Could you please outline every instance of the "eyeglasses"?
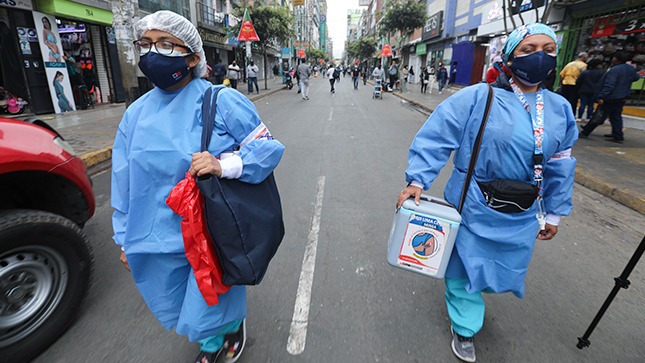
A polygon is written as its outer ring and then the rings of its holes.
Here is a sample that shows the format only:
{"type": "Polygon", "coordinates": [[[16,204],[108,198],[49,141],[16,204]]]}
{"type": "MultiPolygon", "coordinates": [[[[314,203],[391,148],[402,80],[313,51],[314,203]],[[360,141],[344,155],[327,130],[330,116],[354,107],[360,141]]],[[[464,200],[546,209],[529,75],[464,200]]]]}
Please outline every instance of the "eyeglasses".
{"type": "Polygon", "coordinates": [[[148,54],[154,45],[157,53],[164,55],[169,55],[173,53],[175,47],[183,48],[189,51],[190,54],[192,51],[189,47],[168,41],[164,40],[161,40],[153,42],[145,40],[137,40],[133,42],[135,47],[136,51],[142,55],[148,54]]]}

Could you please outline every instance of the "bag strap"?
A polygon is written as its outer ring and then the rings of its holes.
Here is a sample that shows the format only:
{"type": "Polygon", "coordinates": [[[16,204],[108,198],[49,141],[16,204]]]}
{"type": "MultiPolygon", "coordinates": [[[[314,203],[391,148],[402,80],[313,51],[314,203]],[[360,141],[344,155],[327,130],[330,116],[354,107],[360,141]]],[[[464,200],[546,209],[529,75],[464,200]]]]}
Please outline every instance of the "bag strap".
{"type": "Polygon", "coordinates": [[[458,208],[458,212],[461,213],[465,200],[465,199],[470,183],[474,170],[475,165],[477,161],[482,139],[485,127],[487,122],[493,100],[494,92],[492,87],[489,83],[488,88],[488,93],[484,115],[476,138],[473,147],[473,149],[463,189],[462,191],[458,208]]]}
{"type": "Polygon", "coordinates": [[[202,123],[203,125],[201,143],[201,151],[207,151],[209,146],[214,126],[216,114],[216,104],[218,93],[225,87],[209,87],[205,92],[202,107],[202,123]]]}

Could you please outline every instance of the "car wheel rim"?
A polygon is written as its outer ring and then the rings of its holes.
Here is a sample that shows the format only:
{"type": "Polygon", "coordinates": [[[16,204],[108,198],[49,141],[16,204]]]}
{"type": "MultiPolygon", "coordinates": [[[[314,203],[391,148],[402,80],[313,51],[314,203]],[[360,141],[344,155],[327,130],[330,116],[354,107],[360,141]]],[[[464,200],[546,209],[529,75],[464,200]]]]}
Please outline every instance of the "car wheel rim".
{"type": "Polygon", "coordinates": [[[41,246],[27,246],[7,251],[0,256],[0,347],[8,345],[20,340],[30,334],[45,322],[61,301],[68,282],[68,275],[67,266],[62,255],[53,249],[41,246]]]}

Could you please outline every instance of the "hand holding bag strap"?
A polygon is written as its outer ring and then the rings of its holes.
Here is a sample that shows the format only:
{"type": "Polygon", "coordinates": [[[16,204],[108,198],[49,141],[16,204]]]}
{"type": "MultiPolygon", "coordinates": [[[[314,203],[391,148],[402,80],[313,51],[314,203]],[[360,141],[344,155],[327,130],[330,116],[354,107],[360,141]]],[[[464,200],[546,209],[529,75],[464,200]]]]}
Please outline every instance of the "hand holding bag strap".
{"type": "Polygon", "coordinates": [[[494,96],[494,92],[492,87],[489,83],[488,88],[488,93],[484,115],[476,138],[474,143],[469,165],[463,189],[462,191],[458,208],[458,212],[461,213],[465,200],[466,195],[471,181],[474,170],[475,165],[477,161],[483,135],[490,111],[492,103],[494,96]]]}
{"type": "Polygon", "coordinates": [[[201,143],[201,151],[208,151],[208,146],[209,146],[214,126],[216,114],[216,108],[217,94],[225,87],[209,87],[205,92],[202,107],[202,123],[203,125],[201,143]]]}

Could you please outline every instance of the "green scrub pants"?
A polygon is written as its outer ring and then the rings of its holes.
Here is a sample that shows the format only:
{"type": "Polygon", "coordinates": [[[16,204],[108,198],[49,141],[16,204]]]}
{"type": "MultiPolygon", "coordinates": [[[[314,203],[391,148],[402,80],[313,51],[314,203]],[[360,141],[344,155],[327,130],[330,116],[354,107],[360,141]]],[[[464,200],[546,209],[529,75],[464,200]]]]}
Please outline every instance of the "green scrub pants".
{"type": "Polygon", "coordinates": [[[469,279],[445,278],[446,291],[445,295],[448,313],[452,323],[453,331],[464,337],[472,337],[482,329],[484,319],[485,305],[481,292],[469,293],[465,290],[469,279]]]}
{"type": "Polygon", "coordinates": [[[213,353],[218,351],[222,348],[224,341],[224,335],[236,332],[239,328],[243,320],[237,320],[229,323],[219,328],[213,336],[200,340],[199,339],[200,346],[200,350],[204,352],[213,353]]]}

